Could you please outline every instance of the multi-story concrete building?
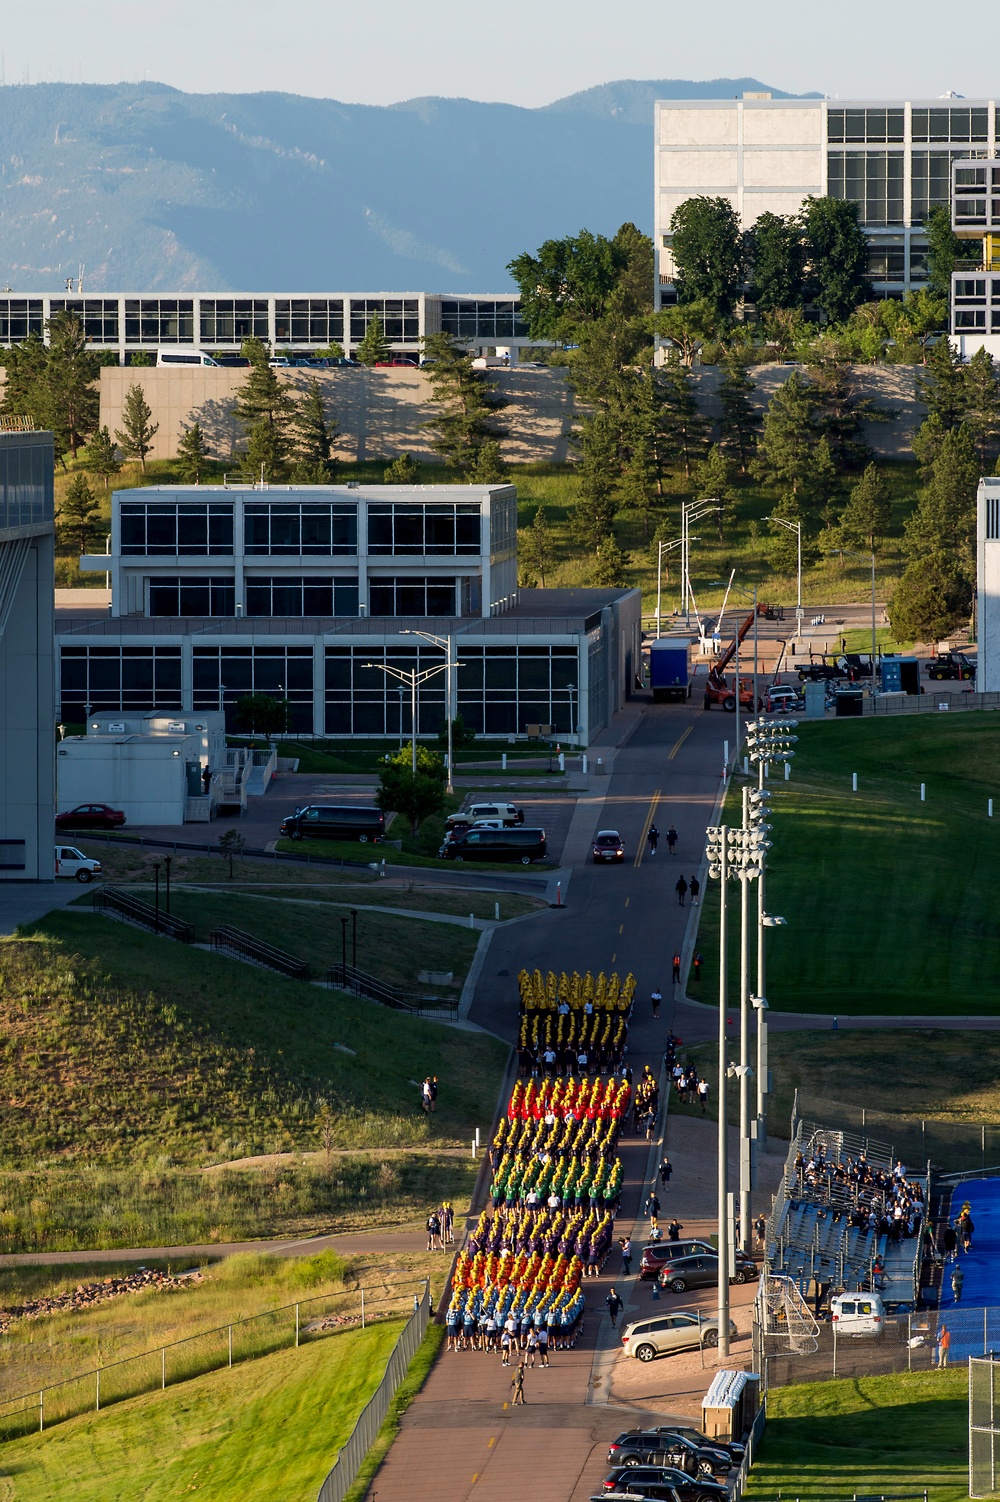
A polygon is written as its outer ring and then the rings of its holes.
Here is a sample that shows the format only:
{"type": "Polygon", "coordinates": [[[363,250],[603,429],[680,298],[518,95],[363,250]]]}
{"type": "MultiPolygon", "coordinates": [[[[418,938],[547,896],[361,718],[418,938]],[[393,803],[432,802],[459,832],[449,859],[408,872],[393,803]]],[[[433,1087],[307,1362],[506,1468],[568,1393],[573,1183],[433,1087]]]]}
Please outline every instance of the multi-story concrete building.
{"type": "Polygon", "coordinates": [[[517,585],[516,494],[513,486],[436,486],[432,487],[153,487],[114,494],[110,553],[85,557],[82,568],[111,575],[111,612],[79,610],[59,621],[61,720],[75,724],[98,712],[233,710],[243,695],[260,691],[289,701],[290,730],[300,735],[392,736],[409,733],[410,699],[374,663],[421,669],[443,662],[442,648],[419,636],[421,632],[452,641],[456,671],[431,678],[419,694],[419,732],[436,733],[445,719],[446,677],[452,678],[450,711],[481,735],[525,735],[529,726],[550,725],[562,739],[585,745],[624,703],[641,669],[639,590],[520,590],[517,585]]]}
{"type": "Polygon", "coordinates": [[[138,351],[151,354],[164,347],[191,348],[237,353],[244,338],[258,337],[278,353],[294,351],[305,353],[337,343],[349,354],[363,339],[371,319],[380,317],[388,343],[399,356],[418,356],[423,336],[442,331],[449,332],[479,354],[501,347],[514,352],[531,342],[519,313],[519,300],[511,294],[455,295],[422,292],[254,293],[192,293],[166,296],[128,293],[18,295],[0,291],[0,345],[18,344],[32,334],[43,337],[48,319],[69,308],[82,318],[87,337],[93,348],[117,352],[121,364],[138,351]]]}
{"type": "Polygon", "coordinates": [[[996,357],[1000,352],[1000,157],[978,158],[959,158],[953,164],[952,197],[952,229],[966,242],[965,255],[959,269],[952,275],[950,325],[954,344],[965,359],[983,347],[996,357]]]}
{"type": "Polygon", "coordinates": [[[986,477],[980,480],[977,499],[977,635],[978,643],[976,689],[980,692],[1000,692],[1000,477],[986,477]]]}
{"type": "Polygon", "coordinates": [[[0,432],[0,702],[3,712],[0,740],[0,880],[52,881],[54,868],[54,665],[53,634],[54,562],[53,439],[45,432],[0,432]]]}
{"type": "Polygon", "coordinates": [[[898,296],[924,283],[927,273],[927,245],[922,223],[931,208],[949,203],[953,159],[993,154],[998,137],[995,101],[946,99],[903,101],[775,100],[763,94],[732,101],[663,100],[656,104],[656,194],[655,217],[659,296],[664,303],[673,300],[670,221],[675,208],[687,198],[700,195],[728,197],[748,229],[763,212],[794,214],[808,195],[828,195],[856,201],[869,243],[868,272],[877,296],[898,296]]]}

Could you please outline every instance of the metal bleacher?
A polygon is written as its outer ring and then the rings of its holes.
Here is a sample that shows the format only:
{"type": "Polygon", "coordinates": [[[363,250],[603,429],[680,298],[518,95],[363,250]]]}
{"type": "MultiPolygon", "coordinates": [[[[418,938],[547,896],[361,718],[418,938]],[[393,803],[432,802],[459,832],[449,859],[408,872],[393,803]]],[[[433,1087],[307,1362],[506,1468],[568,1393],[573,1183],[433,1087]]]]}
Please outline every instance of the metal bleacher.
{"type": "Polygon", "coordinates": [[[885,1259],[887,1276],[886,1301],[899,1302],[913,1299],[913,1241],[887,1247],[887,1238],[849,1224],[854,1197],[851,1187],[825,1178],[820,1184],[806,1184],[794,1166],[800,1152],[807,1162],[822,1151],[827,1162],[857,1160],[863,1153],[872,1167],[891,1171],[893,1164],[892,1146],[847,1132],[834,1131],[806,1122],[798,1122],[765,1234],[765,1255],[768,1273],[789,1277],[804,1296],[819,1282],[839,1290],[870,1286],[872,1266],[877,1253],[885,1259]]]}

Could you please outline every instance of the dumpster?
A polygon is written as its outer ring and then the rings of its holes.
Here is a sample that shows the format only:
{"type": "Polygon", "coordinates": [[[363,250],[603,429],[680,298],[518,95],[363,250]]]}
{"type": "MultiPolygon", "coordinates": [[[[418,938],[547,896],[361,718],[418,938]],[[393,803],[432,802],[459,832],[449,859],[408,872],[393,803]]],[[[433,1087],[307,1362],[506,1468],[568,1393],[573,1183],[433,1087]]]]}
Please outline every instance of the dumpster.
{"type": "Polygon", "coordinates": [[[835,706],[836,717],[860,717],[863,713],[863,693],[859,688],[849,690],[841,690],[836,693],[835,706]]]}

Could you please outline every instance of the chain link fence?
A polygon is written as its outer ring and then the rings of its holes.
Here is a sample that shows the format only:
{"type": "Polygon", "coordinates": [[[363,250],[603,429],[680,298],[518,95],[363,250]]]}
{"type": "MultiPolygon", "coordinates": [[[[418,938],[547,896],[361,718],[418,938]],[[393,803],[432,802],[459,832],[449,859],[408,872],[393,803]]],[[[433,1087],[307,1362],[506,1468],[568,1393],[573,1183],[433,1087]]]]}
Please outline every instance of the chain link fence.
{"type": "Polygon", "coordinates": [[[411,1279],[374,1297],[364,1289],[320,1295],[236,1321],[132,1357],[122,1359],[0,1403],[0,1442],[45,1429],[86,1412],[97,1412],[116,1403],[156,1389],[164,1389],[194,1377],[329,1335],[345,1328],[365,1328],[368,1323],[399,1317],[414,1306],[425,1283],[411,1279]]]}
{"type": "Polygon", "coordinates": [[[342,1502],[353,1483],[368,1452],[375,1441],[396,1391],[406,1374],[409,1364],[421,1343],[428,1325],[431,1309],[429,1285],[425,1285],[423,1296],[414,1302],[415,1306],[390,1356],[385,1373],[378,1387],[359,1417],[350,1437],[340,1451],[337,1460],[325,1479],[319,1491],[317,1502],[342,1502]]]}
{"type": "Polygon", "coordinates": [[[974,1498],[992,1496],[1000,1487],[1000,1363],[993,1359],[972,1358],[969,1363],[969,1495],[974,1498]]]}

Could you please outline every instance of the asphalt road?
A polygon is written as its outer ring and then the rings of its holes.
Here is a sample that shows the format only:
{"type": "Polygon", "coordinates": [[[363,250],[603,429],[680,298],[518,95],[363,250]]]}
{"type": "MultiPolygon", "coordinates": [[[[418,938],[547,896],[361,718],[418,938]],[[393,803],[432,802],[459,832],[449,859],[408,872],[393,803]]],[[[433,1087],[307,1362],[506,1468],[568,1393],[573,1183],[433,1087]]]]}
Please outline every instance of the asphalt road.
{"type": "Polygon", "coordinates": [[[602,802],[599,779],[592,777],[590,795],[581,798],[564,849],[562,866],[573,869],[567,904],[563,910],[549,910],[494,934],[472,1006],[469,1019],[512,1041],[516,1037],[518,1014],[516,977],[520,969],[634,972],[637,980],[637,1003],[630,1031],[631,1057],[655,1055],[671,1017],[671,958],[683,940],[690,907],[680,908],[674,886],[679,876],[700,873],[705,831],[720,791],[723,739],[733,734],[733,716],[704,711],[694,699],[682,705],[636,704],[639,720],[616,755],[602,802]],[[598,828],[616,828],[624,838],[626,858],[622,866],[595,866],[589,859],[589,839],[598,828]],[[665,998],[659,1024],[653,1027],[649,998],[657,984],[665,998]],[[645,835],[652,819],[662,834],[656,856],[651,856],[645,835]],[[672,822],[679,836],[675,854],[670,857],[664,836],[672,822]]]}

